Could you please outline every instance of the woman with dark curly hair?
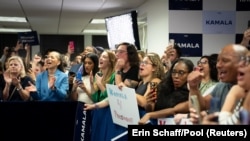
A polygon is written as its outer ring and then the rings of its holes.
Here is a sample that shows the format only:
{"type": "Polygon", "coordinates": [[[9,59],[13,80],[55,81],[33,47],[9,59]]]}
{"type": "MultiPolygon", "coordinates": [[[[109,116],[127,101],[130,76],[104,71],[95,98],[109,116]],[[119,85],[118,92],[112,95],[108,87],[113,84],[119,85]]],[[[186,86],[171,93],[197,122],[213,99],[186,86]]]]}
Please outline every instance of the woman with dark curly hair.
{"type": "Polygon", "coordinates": [[[214,86],[218,81],[218,72],[216,67],[217,57],[219,55],[215,54],[213,54],[209,56],[206,55],[201,57],[200,59],[197,63],[198,68],[203,74],[201,83],[199,89],[202,95],[204,95],[208,92],[205,91],[212,86],[214,86]]]}
{"type": "Polygon", "coordinates": [[[172,116],[177,113],[183,113],[188,112],[189,108],[187,103],[189,95],[189,91],[187,87],[187,77],[189,73],[193,71],[194,65],[191,60],[182,58],[179,58],[174,62],[166,76],[159,84],[157,88],[157,91],[152,91],[146,94],[147,103],[145,107],[147,113],[143,116],[139,122],[139,124],[145,124],[149,121],[147,120],[153,119],[164,118],[172,116]]]}
{"type": "Polygon", "coordinates": [[[115,84],[120,88],[124,86],[131,87],[129,88],[134,88],[138,85],[139,79],[138,75],[139,71],[139,59],[136,47],[132,44],[125,42],[124,42],[117,45],[117,50],[116,48],[115,53],[117,60],[117,62],[115,68],[116,75],[115,78],[115,84]]]}

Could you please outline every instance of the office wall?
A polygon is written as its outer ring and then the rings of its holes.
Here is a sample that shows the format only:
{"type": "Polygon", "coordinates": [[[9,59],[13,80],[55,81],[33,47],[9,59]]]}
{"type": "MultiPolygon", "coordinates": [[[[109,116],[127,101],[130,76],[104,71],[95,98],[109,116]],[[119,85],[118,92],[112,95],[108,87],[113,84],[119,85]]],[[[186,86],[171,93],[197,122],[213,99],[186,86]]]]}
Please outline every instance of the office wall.
{"type": "MultiPolygon", "coordinates": [[[[169,10],[169,1],[163,0],[159,0],[157,1],[149,1],[140,7],[138,8],[139,14],[146,15],[147,21],[147,35],[145,35],[147,39],[144,44],[144,48],[148,50],[148,52],[155,52],[162,55],[165,48],[168,44],[169,40],[169,33],[198,33],[202,34],[202,55],[214,53],[218,53],[221,48],[227,44],[232,43],[239,43],[239,37],[237,42],[236,39],[236,34],[242,34],[247,27],[247,21],[250,20],[250,16],[249,11],[236,11],[236,1],[240,0],[203,0],[203,10],[169,10]],[[235,27],[235,32],[231,34],[203,34],[202,23],[203,11],[231,11],[235,12],[236,16],[235,27]]],[[[186,57],[195,62],[200,58],[198,57],[186,57]]],[[[246,6],[247,4],[249,8],[249,2],[246,2],[246,6]]]]}
{"type": "MultiPolygon", "coordinates": [[[[147,20],[147,29],[145,32],[146,40],[144,40],[144,43],[141,43],[143,49],[148,52],[155,52],[159,54],[160,56],[163,54],[164,50],[168,43],[169,34],[168,36],[169,31],[168,20],[168,1],[164,0],[159,0],[155,1],[149,1],[140,7],[138,9],[138,14],[141,15],[145,15],[147,20]]],[[[144,37],[139,37],[142,38],[144,37]]]]}

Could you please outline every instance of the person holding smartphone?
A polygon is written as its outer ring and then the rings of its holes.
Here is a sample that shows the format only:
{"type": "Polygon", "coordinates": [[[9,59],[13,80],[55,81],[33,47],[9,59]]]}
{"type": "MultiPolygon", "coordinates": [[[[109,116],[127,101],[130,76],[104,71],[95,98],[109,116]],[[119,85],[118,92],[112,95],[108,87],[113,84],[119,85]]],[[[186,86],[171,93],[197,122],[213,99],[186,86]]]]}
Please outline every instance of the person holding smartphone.
{"type": "Polygon", "coordinates": [[[241,45],[245,46],[249,48],[250,46],[249,47],[250,37],[250,19],[248,22],[248,28],[244,31],[243,36],[241,43],[241,45]]]}
{"type": "MultiPolygon", "coordinates": [[[[218,77],[219,81],[216,85],[214,89],[210,93],[203,97],[198,89],[201,82],[202,76],[203,74],[197,71],[194,71],[188,75],[188,84],[190,88],[190,92],[189,95],[197,95],[201,109],[201,111],[206,110],[204,111],[208,111],[209,115],[216,111],[220,111],[230,90],[237,82],[237,78],[239,66],[239,61],[240,61],[239,57],[241,56],[245,56],[247,54],[248,50],[244,46],[237,44],[229,44],[225,46],[224,46],[220,52],[217,60],[216,67],[218,71],[218,77]],[[211,100],[214,100],[212,99],[216,99],[217,106],[211,106],[211,100]]],[[[198,115],[194,109],[190,108],[190,119],[195,125],[198,121],[197,117],[198,115]]]]}
{"type": "Polygon", "coordinates": [[[180,58],[182,54],[181,52],[181,48],[176,44],[175,43],[174,39],[170,39],[170,42],[168,46],[167,45],[165,52],[164,50],[165,55],[164,55],[163,64],[165,67],[165,71],[167,74],[167,72],[170,68],[173,62],[179,58],[180,58]]]}
{"type": "Polygon", "coordinates": [[[93,100],[91,98],[92,92],[91,88],[92,86],[91,81],[91,77],[95,76],[99,69],[98,67],[99,61],[98,55],[93,53],[89,53],[83,58],[84,70],[83,68],[81,72],[77,72],[73,81],[73,84],[70,96],[72,101],[79,101],[85,103],[92,104],[93,102],[93,100]]]}
{"type": "Polygon", "coordinates": [[[92,141],[105,140],[110,140],[120,134],[126,131],[127,129],[119,125],[113,123],[110,107],[109,108],[108,94],[106,88],[106,84],[114,84],[115,80],[115,73],[114,69],[116,62],[116,58],[113,52],[108,50],[106,50],[100,55],[99,60],[99,72],[94,75],[93,82],[93,87],[94,91],[91,95],[91,97],[94,103],[90,104],[86,103],[83,110],[91,110],[93,117],[92,115],[91,130],[92,130],[91,135],[91,139],[92,141]]]}
{"type": "Polygon", "coordinates": [[[174,61],[172,66],[167,74],[158,85],[157,90],[156,92],[150,92],[146,94],[145,95],[147,102],[145,106],[147,113],[140,119],[139,124],[146,124],[150,120],[152,125],[153,124],[157,124],[158,117],[159,118],[167,118],[172,117],[175,115],[173,114],[182,113],[187,113],[188,111],[188,96],[189,91],[187,87],[187,78],[189,73],[193,71],[194,65],[191,60],[183,58],[180,58],[175,61],[174,61]]]}

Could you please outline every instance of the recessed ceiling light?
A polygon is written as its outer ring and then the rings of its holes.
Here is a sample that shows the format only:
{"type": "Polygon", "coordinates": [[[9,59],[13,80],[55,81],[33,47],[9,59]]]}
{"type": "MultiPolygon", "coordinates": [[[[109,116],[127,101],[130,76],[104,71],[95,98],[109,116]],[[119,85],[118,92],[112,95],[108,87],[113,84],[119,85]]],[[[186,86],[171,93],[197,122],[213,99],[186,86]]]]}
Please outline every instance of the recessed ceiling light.
{"type": "Polygon", "coordinates": [[[107,31],[105,30],[89,29],[83,30],[83,33],[86,34],[107,34],[107,31]]]}
{"type": "Polygon", "coordinates": [[[25,29],[11,28],[0,28],[0,32],[29,32],[33,30],[30,29],[25,29]]]}
{"type": "MultiPolygon", "coordinates": [[[[92,24],[105,24],[105,19],[91,19],[90,22],[92,24]]],[[[143,21],[138,21],[138,23],[137,21],[138,25],[144,24],[147,22],[143,21]]]]}
{"type": "Polygon", "coordinates": [[[103,19],[91,19],[90,22],[92,24],[105,24],[105,20],[103,19]]]}
{"type": "Polygon", "coordinates": [[[27,22],[26,18],[24,17],[8,17],[0,16],[0,21],[5,22],[27,22]]]}

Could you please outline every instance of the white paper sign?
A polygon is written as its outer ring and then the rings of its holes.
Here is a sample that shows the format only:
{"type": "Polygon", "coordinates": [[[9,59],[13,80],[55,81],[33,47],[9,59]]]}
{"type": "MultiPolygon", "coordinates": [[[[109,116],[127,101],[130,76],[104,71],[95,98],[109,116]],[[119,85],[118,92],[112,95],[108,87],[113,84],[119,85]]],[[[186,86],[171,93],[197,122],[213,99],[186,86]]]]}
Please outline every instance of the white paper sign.
{"type": "Polygon", "coordinates": [[[158,118],[158,125],[176,125],[176,124],[174,120],[174,118],[158,118]]]}
{"type": "Polygon", "coordinates": [[[193,124],[190,120],[189,118],[183,118],[182,120],[181,118],[180,125],[193,125],[193,124]]]}
{"type": "Polygon", "coordinates": [[[127,128],[129,124],[130,125],[137,125],[139,120],[140,120],[138,106],[137,102],[136,97],[135,89],[124,87],[121,89],[119,89],[117,85],[107,84],[106,85],[108,96],[109,103],[111,111],[112,117],[114,123],[122,126],[127,128]]]}

